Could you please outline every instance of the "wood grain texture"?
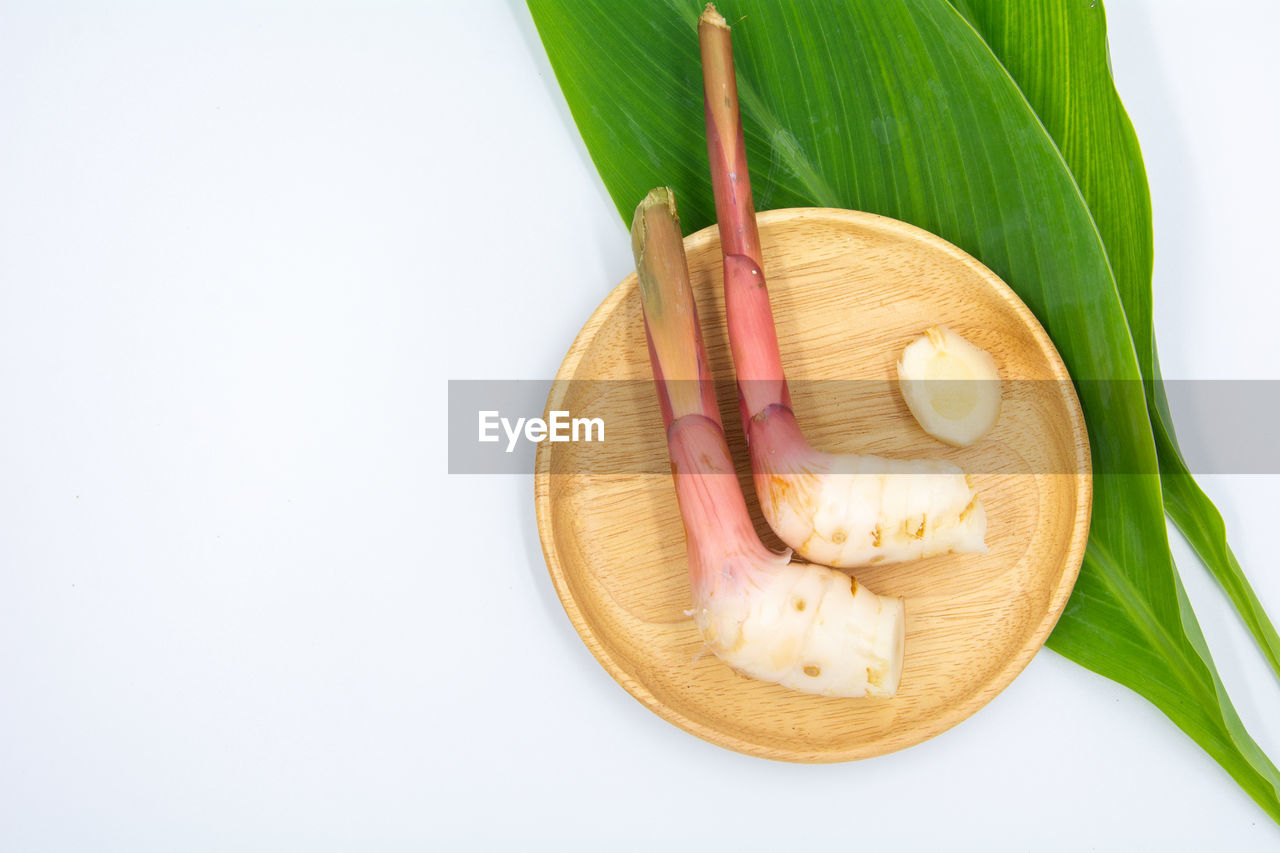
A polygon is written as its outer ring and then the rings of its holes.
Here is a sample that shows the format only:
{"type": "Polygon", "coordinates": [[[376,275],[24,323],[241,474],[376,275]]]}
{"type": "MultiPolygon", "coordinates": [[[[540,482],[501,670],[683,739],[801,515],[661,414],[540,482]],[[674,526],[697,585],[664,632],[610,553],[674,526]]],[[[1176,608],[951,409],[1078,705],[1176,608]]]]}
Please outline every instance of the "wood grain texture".
{"type": "MultiPolygon", "coordinates": [[[[546,407],[605,419],[606,443],[540,443],[535,474],[538,527],[550,574],[567,614],[589,649],[616,680],[657,714],[703,739],[748,754],[780,760],[822,762],[862,759],[910,746],[945,731],[981,708],[1020,673],[1050,633],[1072,590],[1087,540],[1091,494],[1088,441],[1084,421],[1065,367],[1040,324],[1012,291],[979,262],[940,238],[904,223],[866,213],[826,209],[765,211],[759,219],[770,293],[797,417],[811,443],[825,450],[950,458],[972,473],[989,515],[988,554],[953,556],[859,569],[854,574],[877,593],[905,596],[907,620],[906,656],[901,688],[893,700],[839,699],[806,695],[739,676],[705,650],[687,610],[690,604],[684,534],[669,473],[664,432],[651,377],[635,274],[620,283],[586,323],[562,364],[546,407]],[[930,325],[945,324],[993,354],[1005,383],[1001,418],[988,436],[969,448],[951,448],[922,432],[895,388],[895,363],[903,347],[930,325]]],[[[690,271],[729,440],[757,529],[768,545],[780,546],[760,514],[750,485],[724,324],[718,236],[713,226],[685,239],[690,271]]]]}

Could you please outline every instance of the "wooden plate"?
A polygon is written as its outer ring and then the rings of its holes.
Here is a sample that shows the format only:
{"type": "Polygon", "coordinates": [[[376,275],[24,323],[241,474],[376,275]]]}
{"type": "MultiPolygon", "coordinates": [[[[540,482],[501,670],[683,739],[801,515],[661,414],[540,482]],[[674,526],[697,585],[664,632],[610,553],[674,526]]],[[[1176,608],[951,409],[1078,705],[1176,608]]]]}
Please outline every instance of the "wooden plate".
{"type": "MultiPolygon", "coordinates": [[[[932,234],[895,220],[841,209],[793,209],[764,212],[759,218],[767,279],[797,416],[810,441],[822,449],[950,458],[969,471],[988,511],[988,553],[858,569],[857,579],[879,593],[905,596],[907,620],[905,667],[899,694],[891,700],[852,700],[810,696],[742,677],[707,652],[686,609],[691,606],[683,530],[670,477],[663,428],[650,373],[635,274],[618,285],[588,320],[561,365],[547,408],[605,420],[605,442],[541,443],[536,456],[536,505],[541,541],[552,580],[572,623],[604,668],[634,696],[665,719],[710,742],[753,755],[790,761],[831,762],[870,757],[914,745],[963,721],[1010,683],[1042,645],[1069,597],[1086,546],[1091,498],[1087,433],[1067,371],[1040,323],[1005,283],[969,255],[932,234]],[[938,322],[949,326],[993,354],[1005,381],[1001,418],[990,434],[972,447],[957,450],[931,438],[913,420],[894,384],[896,358],[908,342],[938,322]]],[[[685,239],[690,270],[730,443],[760,536],[774,548],[780,544],[760,516],[748,478],[724,323],[718,236],[713,226],[685,239]]]]}

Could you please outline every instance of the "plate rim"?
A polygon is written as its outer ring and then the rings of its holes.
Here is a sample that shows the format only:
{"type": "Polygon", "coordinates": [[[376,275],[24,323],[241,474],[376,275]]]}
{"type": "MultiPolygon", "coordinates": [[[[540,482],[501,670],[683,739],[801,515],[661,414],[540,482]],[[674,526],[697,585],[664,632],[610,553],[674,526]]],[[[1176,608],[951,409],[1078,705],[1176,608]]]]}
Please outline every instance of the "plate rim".
{"type": "MultiPolygon", "coordinates": [[[[1050,369],[1064,391],[1076,458],[1076,495],[1077,501],[1064,568],[1044,615],[1032,632],[1031,639],[979,688],[888,749],[862,751],[856,747],[840,751],[784,748],[743,739],[703,723],[660,701],[643,682],[631,676],[617,663],[582,612],[570,589],[555,543],[550,492],[551,443],[540,442],[535,451],[534,482],[535,511],[540,544],[555,591],[573,627],[590,652],[613,679],[651,711],[668,722],[708,742],[750,756],[797,763],[837,763],[862,760],[901,751],[936,737],[971,717],[1002,692],[1022,673],[1045,643],[1060,618],[1075,586],[1086,550],[1092,507],[1092,468],[1088,432],[1074,384],[1060,354],[1036,316],[1006,282],[970,254],[941,237],[910,223],[873,213],[838,208],[804,207],[774,209],[757,213],[761,230],[779,222],[830,218],[860,227],[896,232],[933,248],[968,266],[989,283],[1030,330],[1038,346],[1049,354],[1050,369]]],[[[579,331],[562,360],[546,402],[543,417],[562,402],[568,379],[572,378],[600,327],[637,284],[634,270],[611,289],[579,331]]],[[[718,225],[712,224],[683,238],[686,253],[719,241],[718,225]]]]}

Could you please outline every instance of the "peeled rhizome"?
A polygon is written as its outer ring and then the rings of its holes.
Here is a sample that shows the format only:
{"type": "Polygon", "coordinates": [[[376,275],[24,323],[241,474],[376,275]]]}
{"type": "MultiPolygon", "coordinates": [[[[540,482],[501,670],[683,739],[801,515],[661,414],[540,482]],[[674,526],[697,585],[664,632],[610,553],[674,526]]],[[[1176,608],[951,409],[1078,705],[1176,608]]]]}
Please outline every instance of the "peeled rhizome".
{"type": "Polygon", "coordinates": [[[939,326],[928,329],[925,334],[906,347],[897,366],[901,393],[916,420],[925,431],[942,441],[957,446],[968,446],[982,437],[995,425],[1000,413],[1001,390],[999,376],[994,359],[985,351],[948,328],[939,326]]]}

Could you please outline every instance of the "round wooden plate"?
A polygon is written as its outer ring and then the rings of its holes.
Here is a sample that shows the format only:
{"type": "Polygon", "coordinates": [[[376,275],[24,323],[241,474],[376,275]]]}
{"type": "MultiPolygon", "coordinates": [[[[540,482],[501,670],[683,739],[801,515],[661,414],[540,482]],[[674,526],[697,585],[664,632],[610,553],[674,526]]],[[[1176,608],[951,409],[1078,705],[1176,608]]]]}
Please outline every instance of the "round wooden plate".
{"type": "MultiPolygon", "coordinates": [[[[1066,369],[1043,328],[1009,287],[972,257],[936,236],[904,223],[865,213],[827,209],[787,209],[759,215],[767,280],[796,413],[811,443],[825,450],[949,458],[969,471],[988,511],[988,553],[858,569],[855,576],[876,593],[905,596],[907,619],[905,663],[899,694],[891,700],[822,698],[742,677],[707,652],[691,619],[684,534],[669,473],[664,433],[651,377],[635,274],[618,285],[589,319],[561,365],[547,408],[604,420],[605,442],[540,443],[535,475],[538,527],[550,574],[570,620],[604,668],[650,710],[703,739],[747,754],[790,761],[829,762],[866,758],[914,745],[955,725],[987,703],[1016,677],[1047,638],[1069,596],[1085,550],[1091,503],[1088,442],[1083,417],[1066,369]],[[934,324],[946,324],[993,355],[1005,380],[1001,418],[989,435],[968,449],[951,448],[921,431],[896,390],[896,360],[906,344],[934,324]]],[[[726,429],[757,529],[768,545],[780,545],[759,514],[748,476],[724,323],[718,234],[711,226],[684,241],[726,429]]]]}

